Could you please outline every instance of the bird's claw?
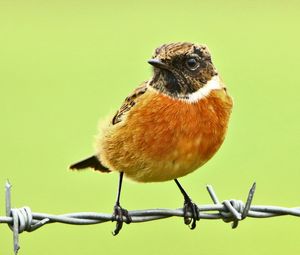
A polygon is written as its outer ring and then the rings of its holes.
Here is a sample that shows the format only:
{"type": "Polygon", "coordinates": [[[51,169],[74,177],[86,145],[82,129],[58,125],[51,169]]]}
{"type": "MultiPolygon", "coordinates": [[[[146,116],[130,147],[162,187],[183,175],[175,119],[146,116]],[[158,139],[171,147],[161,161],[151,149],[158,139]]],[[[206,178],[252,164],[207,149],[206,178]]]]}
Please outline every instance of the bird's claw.
{"type": "Polygon", "coordinates": [[[127,223],[125,224],[129,224],[133,221],[132,220],[126,209],[124,209],[119,205],[115,205],[114,208],[113,217],[112,221],[116,221],[116,227],[114,231],[111,233],[115,236],[119,233],[123,226],[123,222],[127,223]],[[125,221],[124,219],[125,216],[125,221]]]}
{"type": "Polygon", "coordinates": [[[200,216],[199,209],[197,205],[190,200],[192,199],[186,199],[184,203],[183,214],[184,212],[184,223],[189,226],[190,229],[192,230],[196,228],[196,221],[198,221],[200,220],[200,216]],[[191,214],[191,216],[188,215],[191,214]]]}

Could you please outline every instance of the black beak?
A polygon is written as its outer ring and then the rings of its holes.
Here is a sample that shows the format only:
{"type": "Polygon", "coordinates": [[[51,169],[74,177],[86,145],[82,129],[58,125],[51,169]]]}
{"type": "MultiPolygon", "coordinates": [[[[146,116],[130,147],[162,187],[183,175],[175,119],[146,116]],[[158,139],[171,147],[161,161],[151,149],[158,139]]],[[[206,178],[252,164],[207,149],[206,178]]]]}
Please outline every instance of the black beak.
{"type": "Polygon", "coordinates": [[[167,69],[167,70],[169,69],[168,65],[162,62],[161,60],[157,59],[152,59],[148,60],[148,63],[155,67],[162,69],[167,69]]]}

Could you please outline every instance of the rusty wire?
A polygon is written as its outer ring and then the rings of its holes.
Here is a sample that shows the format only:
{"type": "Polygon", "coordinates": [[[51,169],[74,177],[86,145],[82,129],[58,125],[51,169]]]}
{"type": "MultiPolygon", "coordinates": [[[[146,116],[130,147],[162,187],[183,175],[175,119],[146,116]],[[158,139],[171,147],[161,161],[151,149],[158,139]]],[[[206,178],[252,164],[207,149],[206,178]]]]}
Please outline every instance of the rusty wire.
{"type": "MultiPolygon", "coordinates": [[[[71,213],[59,215],[32,212],[29,207],[15,208],[11,208],[11,186],[8,181],[5,186],[6,194],[6,216],[0,216],[0,223],[8,224],[13,233],[14,252],[17,254],[20,248],[19,243],[19,234],[25,231],[30,232],[34,231],[41,227],[51,223],[60,223],[76,225],[85,225],[98,224],[110,221],[114,221],[114,216],[111,214],[91,212],[85,212],[71,213]]],[[[214,204],[206,205],[198,205],[200,215],[200,219],[208,219],[212,220],[221,219],[225,222],[232,222],[232,228],[236,228],[239,222],[247,217],[258,218],[264,218],[287,215],[300,216],[300,208],[288,208],[276,206],[272,206],[258,205],[260,206],[251,205],[255,191],[256,185],[254,182],[249,192],[245,204],[243,201],[231,199],[220,202],[214,190],[211,185],[207,185],[207,190],[214,204]]],[[[128,211],[129,215],[132,219],[132,223],[138,223],[168,218],[173,216],[180,217],[184,217],[183,208],[177,209],[156,209],[136,210],[128,211]]]]}

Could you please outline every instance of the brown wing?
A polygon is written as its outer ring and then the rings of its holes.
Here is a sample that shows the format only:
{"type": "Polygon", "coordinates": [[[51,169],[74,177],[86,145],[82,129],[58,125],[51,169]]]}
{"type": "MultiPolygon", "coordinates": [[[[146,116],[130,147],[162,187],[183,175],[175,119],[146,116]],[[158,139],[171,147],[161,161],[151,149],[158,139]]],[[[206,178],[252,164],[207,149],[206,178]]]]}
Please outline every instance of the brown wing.
{"type": "Polygon", "coordinates": [[[136,103],[136,100],[137,98],[145,93],[147,89],[146,82],[145,82],[133,91],[133,93],[128,96],[125,100],[123,104],[115,115],[112,120],[112,124],[114,125],[122,121],[123,118],[125,113],[129,111],[136,103]]]}

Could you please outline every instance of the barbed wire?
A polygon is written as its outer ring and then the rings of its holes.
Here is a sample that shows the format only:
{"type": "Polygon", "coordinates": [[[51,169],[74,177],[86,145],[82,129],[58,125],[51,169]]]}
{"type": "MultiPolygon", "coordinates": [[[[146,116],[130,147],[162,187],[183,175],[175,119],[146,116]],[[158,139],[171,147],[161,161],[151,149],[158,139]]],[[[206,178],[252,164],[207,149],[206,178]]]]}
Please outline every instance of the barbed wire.
{"type": "MultiPolygon", "coordinates": [[[[113,214],[90,212],[85,212],[71,213],[59,215],[32,212],[30,208],[26,206],[21,208],[11,208],[11,185],[8,181],[5,186],[6,216],[0,216],[0,224],[8,224],[13,233],[13,237],[14,253],[17,254],[20,248],[19,243],[19,234],[25,231],[30,232],[34,231],[47,224],[54,223],[60,223],[76,225],[85,225],[98,224],[110,221],[115,221],[115,218],[113,214]]],[[[254,183],[249,192],[245,203],[242,201],[233,199],[220,202],[212,186],[207,184],[207,190],[214,204],[204,205],[197,205],[199,211],[200,219],[205,219],[214,220],[221,219],[225,222],[232,222],[231,227],[236,228],[239,222],[247,217],[258,218],[266,218],[287,215],[300,216],[300,207],[292,208],[287,208],[278,206],[258,205],[259,206],[251,205],[256,187],[256,183],[254,183]]],[[[127,211],[132,220],[131,223],[138,223],[156,220],[163,219],[175,216],[178,217],[184,217],[184,212],[182,207],[177,209],[155,209],[137,210],[127,211]]],[[[187,216],[192,216],[191,214],[187,216]]]]}

